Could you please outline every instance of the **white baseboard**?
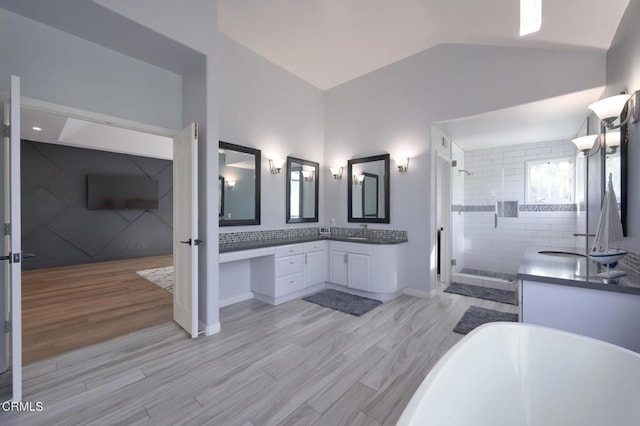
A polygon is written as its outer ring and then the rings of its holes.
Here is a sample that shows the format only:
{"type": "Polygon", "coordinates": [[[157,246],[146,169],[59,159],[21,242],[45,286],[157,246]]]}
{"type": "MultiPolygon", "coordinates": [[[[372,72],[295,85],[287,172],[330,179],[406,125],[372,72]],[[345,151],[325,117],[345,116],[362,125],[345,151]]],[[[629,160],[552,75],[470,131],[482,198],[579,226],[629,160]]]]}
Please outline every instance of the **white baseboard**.
{"type": "Polygon", "coordinates": [[[224,299],[219,300],[219,308],[220,308],[254,298],[254,293],[252,292],[248,292],[239,295],[224,299]]]}
{"type": "Polygon", "coordinates": [[[435,296],[437,292],[435,288],[430,291],[424,291],[406,287],[401,291],[405,294],[416,297],[425,298],[431,298],[435,296]]]}

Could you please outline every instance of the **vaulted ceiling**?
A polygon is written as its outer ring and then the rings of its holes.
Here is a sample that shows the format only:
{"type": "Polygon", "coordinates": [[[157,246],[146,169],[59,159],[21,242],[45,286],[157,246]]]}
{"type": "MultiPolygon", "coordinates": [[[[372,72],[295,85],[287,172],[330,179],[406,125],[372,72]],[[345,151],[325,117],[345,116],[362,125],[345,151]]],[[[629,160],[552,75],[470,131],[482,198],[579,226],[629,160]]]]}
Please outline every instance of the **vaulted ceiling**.
{"type": "Polygon", "coordinates": [[[608,49],[629,0],[543,0],[542,31],[525,37],[519,37],[519,0],[250,0],[219,0],[219,31],[319,88],[325,90],[442,43],[487,44],[532,47],[587,49],[608,49]]]}

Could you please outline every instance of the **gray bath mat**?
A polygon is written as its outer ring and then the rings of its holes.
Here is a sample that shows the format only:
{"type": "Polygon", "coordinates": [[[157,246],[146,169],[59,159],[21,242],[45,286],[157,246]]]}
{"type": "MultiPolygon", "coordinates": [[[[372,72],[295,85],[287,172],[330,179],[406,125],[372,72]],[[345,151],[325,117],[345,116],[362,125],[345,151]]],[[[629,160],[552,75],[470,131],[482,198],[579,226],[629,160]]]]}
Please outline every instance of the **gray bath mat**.
{"type": "Polygon", "coordinates": [[[465,284],[456,283],[452,283],[443,291],[445,292],[487,300],[514,305],[518,305],[516,294],[514,291],[503,290],[465,284]]]}
{"type": "Polygon", "coordinates": [[[380,301],[346,293],[335,290],[329,289],[304,298],[303,300],[359,317],[383,303],[380,301]]]}
{"type": "Polygon", "coordinates": [[[503,321],[512,322],[518,322],[518,315],[474,306],[470,306],[465,312],[460,320],[455,327],[453,331],[465,335],[474,329],[481,325],[492,322],[499,322],[503,321]]]}

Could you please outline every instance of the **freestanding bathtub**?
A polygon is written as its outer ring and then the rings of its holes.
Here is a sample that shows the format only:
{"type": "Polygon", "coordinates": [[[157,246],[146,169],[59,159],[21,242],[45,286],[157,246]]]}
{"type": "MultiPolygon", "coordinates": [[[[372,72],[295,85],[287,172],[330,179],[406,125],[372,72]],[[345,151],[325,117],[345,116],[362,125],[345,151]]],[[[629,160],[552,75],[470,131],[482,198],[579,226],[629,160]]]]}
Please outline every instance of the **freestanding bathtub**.
{"type": "Polygon", "coordinates": [[[545,327],[513,323],[492,323],[477,328],[452,347],[434,367],[417,390],[398,421],[397,425],[432,426],[573,426],[640,426],[640,354],[602,341],[545,327]]]}

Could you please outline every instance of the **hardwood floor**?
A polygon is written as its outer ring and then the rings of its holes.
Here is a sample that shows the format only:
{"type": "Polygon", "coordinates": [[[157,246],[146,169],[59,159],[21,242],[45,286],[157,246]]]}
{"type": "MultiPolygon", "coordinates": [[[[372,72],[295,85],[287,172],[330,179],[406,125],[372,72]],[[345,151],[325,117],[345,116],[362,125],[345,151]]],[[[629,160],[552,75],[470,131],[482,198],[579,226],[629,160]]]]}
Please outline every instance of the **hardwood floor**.
{"type": "Polygon", "coordinates": [[[27,364],[66,352],[171,321],[173,305],[171,294],[136,274],[138,270],[167,266],[173,263],[172,256],[150,257],[29,271],[23,272],[23,362],[27,364]]]}
{"type": "Polygon", "coordinates": [[[516,313],[518,307],[444,293],[427,300],[404,295],[380,306],[361,317],[355,317],[300,300],[295,300],[276,307],[252,300],[221,309],[222,330],[218,335],[191,340],[175,323],[169,323],[26,366],[24,372],[25,401],[43,401],[45,409],[39,413],[0,413],[0,423],[38,425],[64,424],[223,425],[390,425],[395,423],[415,390],[438,359],[462,337],[451,330],[470,304],[516,313]]]}

